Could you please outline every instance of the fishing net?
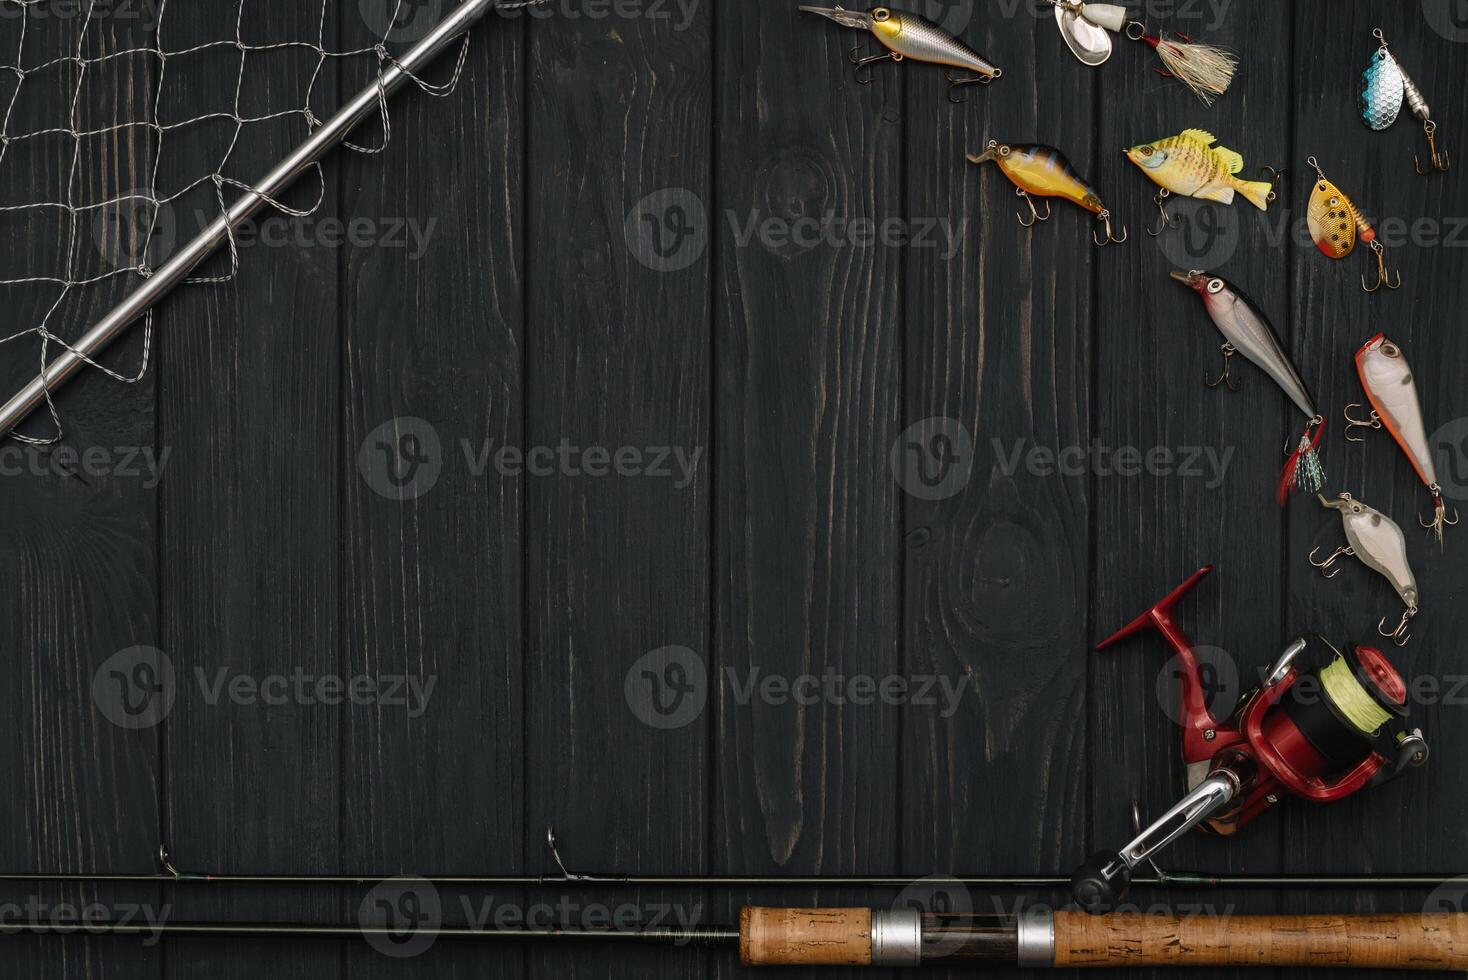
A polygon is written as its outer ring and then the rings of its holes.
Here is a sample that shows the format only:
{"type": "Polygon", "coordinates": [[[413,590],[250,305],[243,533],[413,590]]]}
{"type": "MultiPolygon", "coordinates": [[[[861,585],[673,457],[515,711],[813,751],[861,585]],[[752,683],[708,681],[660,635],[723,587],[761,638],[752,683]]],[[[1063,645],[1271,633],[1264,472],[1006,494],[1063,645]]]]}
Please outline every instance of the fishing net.
{"type": "MultiPolygon", "coordinates": [[[[422,0],[206,0],[0,0],[0,285],[0,358],[24,361],[27,380],[90,324],[71,320],[94,315],[152,274],[172,248],[219,215],[259,177],[259,155],[247,149],[253,130],[270,129],[277,146],[298,144],[336,110],[346,83],[360,88],[393,59],[387,45],[415,41],[442,5],[426,12],[422,0]],[[269,37],[259,28],[268,3],[273,24],[290,23],[306,37],[269,37]],[[296,59],[291,71],[280,71],[274,61],[283,55],[296,59]],[[205,92],[224,93],[224,99],[205,100],[205,92]]],[[[154,323],[149,311],[128,368],[84,360],[120,383],[137,383],[148,372],[154,323]]],[[[188,283],[231,281],[241,265],[237,237],[232,231],[225,259],[215,259],[188,283]]],[[[314,164],[316,202],[299,209],[269,201],[288,216],[313,215],[326,195],[320,167],[314,164]]],[[[13,437],[40,446],[62,437],[61,418],[48,393],[52,435],[13,437]]],[[[412,78],[431,95],[446,95],[455,87],[466,56],[462,49],[451,79],[440,87],[412,78]]],[[[383,104],[379,145],[345,144],[360,153],[384,150],[392,130],[383,104]]]]}

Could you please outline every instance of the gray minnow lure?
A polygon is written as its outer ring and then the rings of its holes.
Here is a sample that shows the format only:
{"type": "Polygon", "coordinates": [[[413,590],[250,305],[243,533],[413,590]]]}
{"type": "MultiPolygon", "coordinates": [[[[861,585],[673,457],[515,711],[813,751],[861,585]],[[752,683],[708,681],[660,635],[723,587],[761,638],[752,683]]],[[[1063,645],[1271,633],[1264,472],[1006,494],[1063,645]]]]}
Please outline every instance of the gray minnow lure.
{"type": "Polygon", "coordinates": [[[1429,145],[1429,167],[1425,170],[1418,159],[1413,158],[1417,172],[1422,175],[1449,170],[1450,162],[1447,151],[1439,151],[1436,144],[1437,125],[1431,118],[1431,110],[1424,95],[1389,49],[1382,30],[1378,28],[1372,32],[1380,44],[1361,76],[1358,98],[1359,113],[1364,123],[1372,130],[1383,131],[1396,123],[1404,100],[1414,117],[1422,123],[1429,145]]]}
{"type": "Polygon", "coordinates": [[[1348,545],[1338,548],[1324,560],[1316,561],[1315,554],[1319,549],[1312,550],[1308,560],[1328,578],[1334,577],[1340,570],[1330,571],[1332,565],[1343,556],[1354,557],[1389,581],[1401,599],[1406,608],[1396,628],[1388,631],[1385,616],[1378,625],[1378,632],[1401,646],[1407,642],[1409,623],[1419,612],[1419,592],[1416,579],[1408,561],[1405,537],[1400,527],[1387,516],[1355,499],[1348,493],[1342,493],[1333,501],[1322,495],[1317,495],[1322,506],[1340,513],[1348,545]]]}
{"type": "Polygon", "coordinates": [[[1209,388],[1225,384],[1231,391],[1239,388],[1231,379],[1229,367],[1232,356],[1239,353],[1267,373],[1307,418],[1303,435],[1286,463],[1276,497],[1282,506],[1292,486],[1307,493],[1317,493],[1323,485],[1325,476],[1317,450],[1324,422],[1307,387],[1287,354],[1277,333],[1268,319],[1248,297],[1221,278],[1198,270],[1172,273],[1171,278],[1193,289],[1200,297],[1214,324],[1226,340],[1220,349],[1224,359],[1224,370],[1218,379],[1204,382],[1209,388]]]}
{"type": "Polygon", "coordinates": [[[869,66],[884,61],[898,62],[907,59],[973,72],[972,76],[956,76],[949,72],[950,101],[959,102],[951,93],[959,87],[972,84],[986,84],[1001,76],[1003,71],[986,60],[961,40],[931,21],[916,14],[885,7],[876,7],[866,12],[850,10],[837,6],[831,8],[802,5],[799,9],[803,12],[823,16],[844,27],[868,31],[887,49],[886,53],[862,57],[858,45],[850,54],[858,83],[868,84],[872,81],[869,66]]]}

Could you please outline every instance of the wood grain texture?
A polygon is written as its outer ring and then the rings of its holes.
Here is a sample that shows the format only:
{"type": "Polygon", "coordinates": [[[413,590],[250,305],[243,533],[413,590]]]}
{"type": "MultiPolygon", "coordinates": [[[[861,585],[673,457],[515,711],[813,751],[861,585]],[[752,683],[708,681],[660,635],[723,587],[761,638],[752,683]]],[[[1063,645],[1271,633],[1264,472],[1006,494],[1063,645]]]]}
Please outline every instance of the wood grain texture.
{"type": "MultiPolygon", "coordinates": [[[[1023,229],[1015,216],[1027,210],[996,165],[965,162],[989,141],[1052,144],[1110,201],[1120,169],[1093,147],[1095,75],[1077,64],[1054,33],[1053,21],[1020,5],[1013,16],[993,17],[977,9],[966,36],[1004,69],[1003,77],[956,108],[946,101],[942,76],[913,70],[907,96],[906,206],[910,216],[937,215],[965,229],[951,261],[930,248],[907,250],[905,299],[906,361],[904,426],[935,418],[955,421],[973,442],[970,474],[952,487],[925,488],[914,466],[937,467],[941,460],[912,428],[902,435],[905,526],[904,662],[910,672],[952,678],[968,686],[956,712],[911,708],[904,713],[901,775],[903,868],[915,875],[972,868],[1002,873],[1016,866],[1055,867],[1078,862],[1085,832],[1086,734],[1084,726],[1090,482],[1085,472],[1066,472],[1052,464],[1091,442],[1093,277],[1117,261],[1093,248],[1091,216],[1059,200],[1051,221],[1023,229]]],[[[1015,897],[975,894],[937,882],[914,891],[915,903],[931,911],[1011,912],[1015,897]]]]}
{"type": "MultiPolygon", "coordinates": [[[[520,446],[524,421],[524,23],[494,18],[470,40],[470,56],[456,96],[436,100],[409,92],[394,105],[394,142],[381,157],[350,156],[341,167],[342,211],[389,231],[401,223],[420,229],[422,247],[361,249],[343,253],[344,441],[344,643],[349,676],[414,677],[428,696],[419,705],[362,705],[344,710],[343,864],[405,872],[436,868],[466,874],[488,867],[520,868],[524,839],[522,569],[523,478],[493,462],[504,446],[520,446]],[[399,439],[432,433],[437,447],[404,500],[383,482],[389,457],[402,477],[412,472],[399,439]],[[432,182],[413,179],[428,172],[442,175],[432,182]]],[[[472,944],[438,943],[422,955],[399,957],[354,944],[345,965],[349,976],[378,978],[522,976],[525,962],[516,950],[488,961],[472,944]]],[[[431,926],[434,899],[442,922],[454,924],[514,910],[521,897],[513,892],[486,895],[413,889],[428,905],[388,904],[395,927],[431,926]]],[[[383,896],[352,894],[349,912],[383,896]]],[[[449,64],[428,73],[435,84],[447,77],[449,64]]],[[[366,77],[347,77],[342,86],[354,91],[366,77]]],[[[348,24],[347,46],[359,43],[348,24]]]]}
{"type": "MultiPolygon", "coordinates": [[[[66,433],[54,447],[24,448],[6,439],[0,450],[0,653],[8,669],[2,716],[9,749],[0,765],[7,803],[0,825],[0,865],[20,869],[149,871],[156,851],[162,776],[157,728],[131,730],[114,724],[92,692],[97,678],[111,692],[106,671],[113,655],[137,645],[158,645],[157,508],[149,474],[87,471],[81,461],[98,451],[118,466],[134,452],[157,449],[153,378],[129,387],[88,369],[58,399],[66,433]]],[[[91,139],[80,158],[68,134],[9,145],[0,173],[0,199],[7,205],[70,197],[79,206],[109,200],[145,183],[154,160],[153,145],[133,132],[91,139]]],[[[130,264],[132,241],[101,238],[88,216],[73,229],[64,211],[52,210],[0,217],[0,268],[6,278],[61,271],[71,260],[76,279],[96,276],[130,264]]],[[[4,943],[3,972],[16,976],[137,980],[159,977],[163,955],[157,947],[120,957],[104,942],[56,943],[11,939],[4,943]]],[[[78,71],[69,64],[65,72],[29,76],[17,105],[10,104],[14,78],[4,90],[11,134],[68,123],[78,71]]],[[[101,111],[140,115],[149,96],[152,68],[144,59],[125,59],[96,74],[75,107],[82,119],[101,111]]],[[[6,889],[7,919],[27,914],[16,909],[100,904],[116,913],[126,903],[160,904],[154,891],[49,885],[6,889]]],[[[0,23],[0,45],[8,62],[18,53],[27,67],[78,48],[83,25],[74,18],[58,19],[29,32],[22,48],[15,16],[0,23]]],[[[136,275],[73,291],[55,310],[49,328],[70,341],[114,304],[136,275]]],[[[55,285],[3,287],[0,336],[35,325],[57,301],[55,285]]],[[[36,374],[42,359],[39,339],[29,335],[0,347],[0,381],[9,393],[36,374]]],[[[91,52],[118,51],[140,42],[140,24],[107,18],[90,25],[85,36],[91,52]]],[[[108,352],[105,364],[132,374],[143,352],[140,335],[108,352]]],[[[37,438],[55,434],[44,410],[21,430],[37,438]]]]}
{"type": "MultiPolygon", "coordinates": [[[[710,202],[711,10],[698,8],[690,20],[610,14],[557,18],[531,23],[528,61],[526,415],[526,453],[570,446],[642,453],[641,462],[599,475],[584,471],[585,459],[540,468],[525,483],[526,600],[525,859],[530,866],[547,867],[543,828],[555,824],[566,860],[582,867],[636,868],[670,872],[707,867],[709,779],[707,689],[698,687],[695,663],[708,663],[709,603],[710,400],[709,254],[683,222],[697,220],[697,202],[710,202]],[[655,651],[678,648],[677,673],[655,651]],[[679,477],[673,450],[691,463],[679,477]],[[661,465],[653,447],[667,447],[661,465]]],[[[593,900],[701,921],[704,907],[696,894],[643,892],[585,896],[573,891],[564,899],[578,907],[593,900]]],[[[625,950],[614,969],[626,974],[702,975],[705,959],[692,950],[625,950]]],[[[566,977],[584,964],[577,950],[561,947],[532,949],[527,972],[534,976],[566,977]]]]}
{"type": "Polygon", "coordinates": [[[1056,943],[1055,962],[1058,967],[1189,966],[1356,968],[1373,967],[1394,970],[1461,970],[1468,966],[1468,915],[1371,915],[1358,917],[1282,915],[1266,916],[1199,915],[1186,917],[1140,914],[1093,916],[1080,912],[1057,912],[1055,919],[1056,943]]]}
{"type": "MultiPolygon", "coordinates": [[[[788,5],[767,4],[753,17],[725,4],[718,17],[716,116],[718,151],[714,280],[716,373],[715,657],[718,672],[715,852],[719,869],[740,872],[843,873],[894,867],[897,855],[899,706],[876,698],[786,697],[750,686],[767,678],[793,685],[827,674],[878,679],[901,676],[900,497],[885,460],[900,429],[902,249],[852,236],[854,223],[902,220],[902,93],[908,66],[885,65],[869,88],[854,83],[845,52],[861,38],[788,5]]],[[[720,895],[718,910],[727,922],[740,904],[769,902],[772,895],[720,895]]],[[[779,902],[843,903],[838,894],[785,895],[779,902]]],[[[738,972],[731,958],[719,962],[720,976],[738,972]]]]}
{"type": "MultiPolygon", "coordinates": [[[[382,158],[330,162],[326,216],[434,220],[428,249],[252,247],[236,284],[181,290],[161,311],[158,372],[134,389],[85,373],[61,396],[72,447],[149,444],[172,454],[160,489],[118,479],[0,476],[0,647],[17,667],[0,866],[147,871],[160,835],[186,870],[550,870],[542,829],[553,822],[572,870],[779,872],[1057,871],[1128,838],[1130,800],[1154,816],[1183,792],[1169,651],[1150,636],[1101,655],[1088,648],[1209,560],[1219,569],[1178,612],[1236,695],[1297,631],[1364,640],[1397,602],[1383,581],[1355,565],[1327,584],[1303,561],[1312,546],[1338,543],[1339,518],[1298,497],[1281,513],[1270,494],[1298,415],[1260,372],[1236,362],[1240,394],[1204,390],[1221,337],[1169,269],[1208,266],[1244,289],[1274,321],[1327,415],[1328,490],[1354,492],[1407,529],[1425,603],[1399,665],[1429,683],[1414,710],[1436,752],[1425,770],[1327,809],[1288,803],[1231,841],[1189,835],[1161,863],[1210,871],[1423,870],[1460,865],[1468,850],[1460,657],[1468,524],[1439,553],[1414,527],[1427,496],[1383,433],[1358,448],[1341,441],[1340,408],[1361,396],[1349,355],[1378,328],[1402,343],[1416,369],[1430,431],[1463,420],[1462,250],[1468,193],[1460,172],[1420,179],[1410,169],[1423,137],[1413,120],[1370,134],[1355,117],[1356,81],[1379,25],[1436,108],[1446,146],[1459,147],[1467,36],[1444,4],[1179,4],[1144,10],[1150,21],[1240,50],[1242,74],[1212,109],[1153,71],[1148,49],[1121,41],[1106,67],[1084,70],[1027,4],[931,4],[1006,75],[951,107],[938,68],[884,64],[860,87],[845,57],[860,36],[771,0],[634,16],[578,1],[478,28],[463,87],[446,102],[407,92],[394,106],[395,142],[382,158]],[[1197,125],[1246,158],[1292,171],[1270,211],[1173,201],[1189,228],[1150,240],[1153,187],[1120,150],[1197,125]],[[1101,191],[1132,241],[1097,253],[1089,216],[1058,202],[1051,222],[1021,230],[1008,182],[961,159],[990,138],[1056,144],[1101,191]],[[403,673],[438,684],[418,719],[386,707],[212,707],[200,698],[194,672],[403,673]],[[1310,153],[1374,220],[1406,285],[1368,298],[1355,282],[1369,255],[1331,264],[1302,235],[1310,153]],[[105,657],[136,642],[161,645],[191,688],[160,730],[122,733],[93,711],[87,688],[105,657]],[[494,448],[667,446],[701,454],[692,479],[496,471],[494,448]],[[829,671],[843,675],[964,681],[954,714],[939,705],[773,702],[748,683],[829,671]],[[442,470],[432,492],[401,503],[374,492],[357,459],[384,421],[425,418],[440,439],[442,470]],[[962,424],[974,442],[972,472],[952,496],[932,500],[904,488],[904,431],[934,417],[962,424]],[[704,706],[678,729],[644,724],[637,697],[678,696],[686,662],[704,666],[704,706]],[[1189,473],[1125,475],[1117,451],[1156,447],[1189,473]],[[1011,452],[1086,448],[1081,473],[1056,474],[1011,452]],[[928,244],[859,242],[860,221],[896,222],[928,244]],[[643,661],[670,646],[696,659],[643,661]]],[[[17,976],[612,976],[744,974],[729,951],[452,946],[402,960],[347,946],[27,941],[5,947],[17,976]]],[[[1043,896],[964,894],[936,881],[894,897],[866,894],[539,894],[728,923],[745,902],[1000,908],[1043,896]]],[[[1221,911],[1409,912],[1461,907],[1463,888],[1433,893],[1137,893],[1136,903],[1202,904],[1221,911]]],[[[175,917],[355,919],[361,891],[179,892],[175,917]]],[[[83,169],[99,193],[145,182],[153,148],[118,139],[83,169]]],[[[317,6],[249,0],[254,39],[315,36],[317,6]]],[[[253,178],[303,134],[298,120],[253,130],[230,176],[253,178]]],[[[174,44],[231,34],[233,6],[169,4],[174,44]]],[[[214,72],[173,65],[194,103],[228,101],[235,81],[230,53],[213,53],[214,72]]],[[[247,80],[262,101],[298,90],[307,64],[284,53],[247,80]]],[[[0,189],[27,196],[66,173],[64,148],[28,170],[0,167],[0,189]]],[[[118,115],[152,92],[146,72],[104,83],[118,115]]],[[[1444,480],[1468,499],[1468,453],[1449,431],[1444,480]]],[[[330,41],[362,40],[356,2],[331,5],[330,41]]],[[[0,235],[6,263],[58,247],[22,231],[0,235]]],[[[315,105],[320,113],[362,80],[330,66],[315,105]]],[[[32,348],[0,348],[7,384],[35,369],[32,348]]],[[[107,305],[100,297],[64,311],[79,324],[107,305]]],[[[164,183],[199,168],[164,154],[164,183]]],[[[109,356],[124,365],[139,352],[137,334],[109,356]]],[[[43,298],[33,295],[5,317],[27,321],[43,298]]]]}
{"type": "MultiPolygon", "coordinates": [[[[340,861],[341,707],[293,696],[233,696],[219,681],[268,685],[271,678],[343,676],[340,479],[350,460],[343,446],[338,252],[314,243],[322,221],[339,214],[330,190],[312,218],[288,219],[267,211],[244,237],[238,277],[228,284],[185,288],[170,296],[158,365],[160,442],[173,448],[174,477],[159,488],[163,649],[174,659],[180,693],[164,728],[168,772],[164,834],[180,867],[207,871],[241,869],[333,871],[340,861]],[[265,228],[301,230],[306,247],[270,247],[265,228]]],[[[223,942],[174,944],[167,953],[166,976],[316,978],[335,971],[341,954],[331,945],[278,946],[223,942]]],[[[338,919],[341,901],[330,891],[269,892],[240,889],[223,894],[183,891],[175,896],[177,918],[338,919]]],[[[308,52],[246,56],[241,109],[301,97],[316,63],[308,52]]],[[[215,51],[212,62],[181,58],[164,86],[187,106],[233,107],[239,69],[237,55],[215,51]]],[[[297,116],[245,127],[224,172],[250,181],[267,171],[305,136],[307,123],[297,116]]],[[[252,4],[246,28],[253,43],[321,38],[321,8],[315,4],[252,4]]],[[[175,189],[196,178],[229,133],[211,127],[165,137],[162,184],[175,189]]],[[[237,11],[229,5],[168,5],[162,30],[168,44],[234,36],[237,11]]],[[[182,238],[218,212],[210,184],[175,203],[182,238]]],[[[318,84],[318,107],[339,99],[334,62],[318,84]]],[[[310,207],[316,192],[309,179],[285,197],[296,208],[310,207]]],[[[222,254],[200,269],[203,275],[227,274],[230,262],[222,254]]],[[[325,45],[336,45],[335,18],[326,22],[325,45]]]]}

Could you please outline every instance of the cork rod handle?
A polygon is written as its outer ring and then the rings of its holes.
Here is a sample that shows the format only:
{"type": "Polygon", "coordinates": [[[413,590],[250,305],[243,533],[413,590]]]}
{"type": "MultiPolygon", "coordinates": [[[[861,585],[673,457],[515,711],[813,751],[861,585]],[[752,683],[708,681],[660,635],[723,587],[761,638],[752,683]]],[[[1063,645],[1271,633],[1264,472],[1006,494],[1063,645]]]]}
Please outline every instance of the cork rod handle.
{"type": "Polygon", "coordinates": [[[1243,916],[1201,915],[1183,918],[1142,914],[1094,916],[1081,912],[1055,913],[1055,967],[1178,966],[1284,966],[1418,970],[1468,970],[1468,914],[1422,914],[1322,916],[1243,916]]]}
{"type": "Polygon", "coordinates": [[[843,965],[870,966],[872,957],[872,913],[870,909],[810,909],[747,907],[740,912],[740,954],[742,963],[747,966],[813,965],[843,965]]]}

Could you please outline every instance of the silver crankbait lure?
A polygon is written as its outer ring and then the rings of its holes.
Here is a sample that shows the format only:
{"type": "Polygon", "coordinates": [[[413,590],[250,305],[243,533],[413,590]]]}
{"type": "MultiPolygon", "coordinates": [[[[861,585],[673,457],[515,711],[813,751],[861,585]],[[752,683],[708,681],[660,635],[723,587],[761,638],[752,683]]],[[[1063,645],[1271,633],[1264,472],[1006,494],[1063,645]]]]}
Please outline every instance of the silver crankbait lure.
{"type": "Polygon", "coordinates": [[[1347,423],[1346,438],[1354,443],[1364,440],[1351,438],[1350,431],[1362,427],[1379,429],[1385,426],[1408,458],[1419,478],[1432,494],[1434,505],[1433,521],[1419,520],[1423,527],[1434,532],[1441,547],[1445,527],[1458,524],[1456,509],[1452,520],[1448,518],[1435,466],[1413,373],[1399,346],[1379,332],[1360,348],[1355,357],[1358,374],[1372,408],[1369,419],[1359,419],[1352,416],[1351,409],[1361,407],[1357,402],[1345,407],[1344,414],[1347,423]]]}
{"type": "Polygon", "coordinates": [[[1322,561],[1315,561],[1316,548],[1310,553],[1309,560],[1327,578],[1333,578],[1340,570],[1329,571],[1332,565],[1343,556],[1358,558],[1362,563],[1388,580],[1406,606],[1400,621],[1394,630],[1386,630],[1386,616],[1378,623],[1378,631],[1383,636],[1392,639],[1397,646],[1404,646],[1408,639],[1408,626],[1419,610],[1419,593],[1416,579],[1408,562],[1405,537],[1399,526],[1384,514],[1356,500],[1348,493],[1341,493],[1335,502],[1317,494],[1322,506],[1340,512],[1348,545],[1338,548],[1322,561]]]}
{"type": "Polygon", "coordinates": [[[1277,500],[1283,507],[1292,486],[1305,492],[1317,493],[1324,484],[1325,474],[1317,452],[1325,421],[1316,408],[1313,399],[1295,367],[1284,351],[1283,345],[1271,323],[1249,299],[1221,278],[1202,271],[1193,270],[1185,273],[1172,271],[1171,277],[1197,291],[1215,325],[1226,339],[1220,350],[1224,358],[1224,368],[1219,378],[1204,383],[1212,389],[1225,384],[1230,391],[1239,390],[1230,375],[1231,358],[1239,353],[1266,372],[1307,418],[1304,433],[1287,460],[1277,491],[1277,500]]]}
{"type": "Polygon", "coordinates": [[[878,6],[867,12],[847,10],[839,6],[829,8],[801,5],[802,12],[823,16],[844,27],[868,31],[887,49],[887,53],[862,57],[859,45],[852,49],[849,56],[855,68],[856,79],[861,84],[871,84],[870,65],[884,61],[900,62],[907,59],[973,72],[972,76],[957,76],[950,72],[946,75],[950,88],[949,100],[956,103],[964,101],[953,96],[954,89],[971,84],[987,84],[1003,75],[1001,69],[988,62],[965,43],[925,18],[915,14],[878,6]]]}
{"type": "Polygon", "coordinates": [[[1372,34],[1381,43],[1361,77],[1358,104],[1362,121],[1373,130],[1385,130],[1394,124],[1398,117],[1404,100],[1413,114],[1423,125],[1429,147],[1429,168],[1424,170],[1415,156],[1414,165],[1418,174],[1427,175],[1433,172],[1446,172],[1450,165],[1448,153],[1438,150],[1436,142],[1437,125],[1431,118],[1431,110],[1423,94],[1389,49],[1382,30],[1378,28],[1372,34]]]}

